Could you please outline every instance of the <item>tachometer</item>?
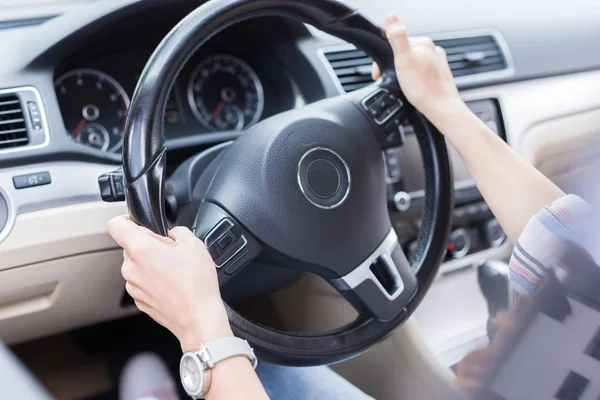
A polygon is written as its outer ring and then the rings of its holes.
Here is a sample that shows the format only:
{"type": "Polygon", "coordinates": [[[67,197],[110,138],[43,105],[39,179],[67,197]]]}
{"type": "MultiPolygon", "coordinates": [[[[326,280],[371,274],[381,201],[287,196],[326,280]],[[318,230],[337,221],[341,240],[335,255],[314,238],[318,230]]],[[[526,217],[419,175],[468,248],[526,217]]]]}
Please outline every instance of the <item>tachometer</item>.
{"type": "Polygon", "coordinates": [[[120,149],[122,145],[124,127],[130,100],[123,88],[118,82],[105,73],[91,69],[77,69],[66,73],[58,78],[55,83],[55,87],[64,123],[72,139],[81,144],[104,151],[114,152],[120,149]]]}
{"type": "Polygon", "coordinates": [[[192,111],[200,122],[207,128],[211,130],[240,130],[257,122],[262,115],[264,104],[264,94],[262,85],[255,71],[246,63],[237,57],[222,54],[209,57],[200,63],[191,75],[188,87],[188,98],[192,111]]]}

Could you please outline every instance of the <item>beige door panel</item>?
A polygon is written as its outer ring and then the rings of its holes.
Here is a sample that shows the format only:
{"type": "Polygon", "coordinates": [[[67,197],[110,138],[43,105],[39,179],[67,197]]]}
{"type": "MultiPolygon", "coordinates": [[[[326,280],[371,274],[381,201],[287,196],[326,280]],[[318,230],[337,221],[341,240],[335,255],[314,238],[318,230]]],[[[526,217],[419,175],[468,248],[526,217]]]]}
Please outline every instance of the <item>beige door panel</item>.
{"type": "Polygon", "coordinates": [[[122,262],[122,250],[111,250],[70,257],[8,270],[0,271],[0,340],[9,344],[13,344],[62,332],[84,326],[125,316],[137,312],[135,307],[121,308],[121,302],[124,292],[124,282],[120,272],[120,266],[122,262]]]}

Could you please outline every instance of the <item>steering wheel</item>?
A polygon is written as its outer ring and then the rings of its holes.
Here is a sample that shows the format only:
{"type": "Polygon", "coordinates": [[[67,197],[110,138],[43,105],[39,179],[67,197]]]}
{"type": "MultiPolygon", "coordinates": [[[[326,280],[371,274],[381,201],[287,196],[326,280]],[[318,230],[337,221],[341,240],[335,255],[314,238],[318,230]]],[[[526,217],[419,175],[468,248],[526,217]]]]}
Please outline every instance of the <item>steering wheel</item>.
{"type": "Polygon", "coordinates": [[[132,218],[138,223],[161,235],[167,235],[164,192],[166,149],[163,134],[163,118],[168,95],[178,73],[193,53],[214,35],[232,25],[251,18],[270,16],[286,17],[307,23],[356,45],[369,53],[379,64],[383,76],[377,83],[359,91],[324,100],[274,116],[251,127],[216,159],[206,173],[211,175],[193,227],[195,234],[205,242],[218,269],[219,280],[222,285],[259,256],[276,264],[318,274],[339,291],[359,312],[357,320],[336,330],[315,334],[283,332],[253,322],[226,305],[234,334],[248,340],[263,359],[280,364],[309,366],[334,363],[355,356],[384,338],[408,318],[428,290],[442,259],[451,225],[453,198],[451,170],[444,139],[423,116],[408,103],[398,85],[394,70],[393,54],[383,31],[345,3],[333,0],[212,0],[199,7],[185,18],[164,38],[147,63],[134,94],[126,124],[123,154],[123,172],[127,204],[132,218]],[[398,134],[399,125],[407,118],[413,126],[420,145],[426,178],[424,210],[416,254],[411,266],[399,244],[388,213],[384,161],[381,150],[398,134]]]}

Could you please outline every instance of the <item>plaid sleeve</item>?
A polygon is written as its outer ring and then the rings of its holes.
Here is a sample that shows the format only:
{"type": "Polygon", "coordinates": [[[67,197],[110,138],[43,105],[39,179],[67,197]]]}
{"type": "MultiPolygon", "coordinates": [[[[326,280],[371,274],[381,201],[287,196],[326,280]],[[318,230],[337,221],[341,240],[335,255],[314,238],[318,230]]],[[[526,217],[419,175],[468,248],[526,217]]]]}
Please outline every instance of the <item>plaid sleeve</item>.
{"type": "Polygon", "coordinates": [[[589,253],[591,257],[597,260],[595,256],[598,246],[594,246],[594,239],[598,236],[592,234],[591,228],[596,217],[590,205],[578,196],[568,195],[557,200],[550,207],[545,207],[535,216],[531,219],[521,235],[513,251],[510,261],[510,278],[514,288],[518,292],[524,294],[533,292],[541,279],[550,267],[564,267],[564,256],[573,246],[577,246],[589,253]]]}

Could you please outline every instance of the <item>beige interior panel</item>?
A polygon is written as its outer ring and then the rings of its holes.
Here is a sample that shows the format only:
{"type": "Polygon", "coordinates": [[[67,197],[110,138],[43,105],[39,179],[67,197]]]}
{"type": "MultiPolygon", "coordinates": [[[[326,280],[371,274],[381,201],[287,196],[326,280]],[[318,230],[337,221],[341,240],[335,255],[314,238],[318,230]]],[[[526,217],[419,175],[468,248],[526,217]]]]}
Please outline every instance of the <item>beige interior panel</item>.
{"type": "Polygon", "coordinates": [[[600,108],[551,120],[535,125],[528,130],[521,140],[520,151],[523,157],[547,176],[554,176],[564,172],[570,166],[584,163],[588,160],[598,159],[600,152],[600,108]]]}
{"type": "MultiPolygon", "coordinates": [[[[396,400],[401,399],[449,399],[456,395],[454,388],[454,375],[440,364],[423,341],[416,322],[412,318],[389,338],[369,351],[351,360],[332,366],[332,368],[370,395],[378,399],[396,400]],[[376,379],[367,371],[377,371],[376,379]]],[[[313,332],[324,331],[338,327],[355,319],[356,312],[343,297],[322,279],[312,275],[308,275],[295,285],[273,294],[271,298],[285,329],[293,331],[305,331],[308,326],[313,332]]]]}
{"type": "Polygon", "coordinates": [[[0,340],[9,344],[17,343],[116,318],[135,313],[137,309],[130,307],[124,310],[120,305],[124,290],[124,282],[120,272],[120,266],[122,262],[122,250],[111,250],[86,254],[0,271],[0,340]]]}
{"type": "Polygon", "coordinates": [[[53,208],[25,213],[18,215],[13,229],[9,236],[0,245],[0,270],[7,269],[78,254],[116,248],[117,246],[107,233],[107,223],[114,216],[125,214],[127,210],[125,203],[107,203],[96,201],[53,208]]]}

